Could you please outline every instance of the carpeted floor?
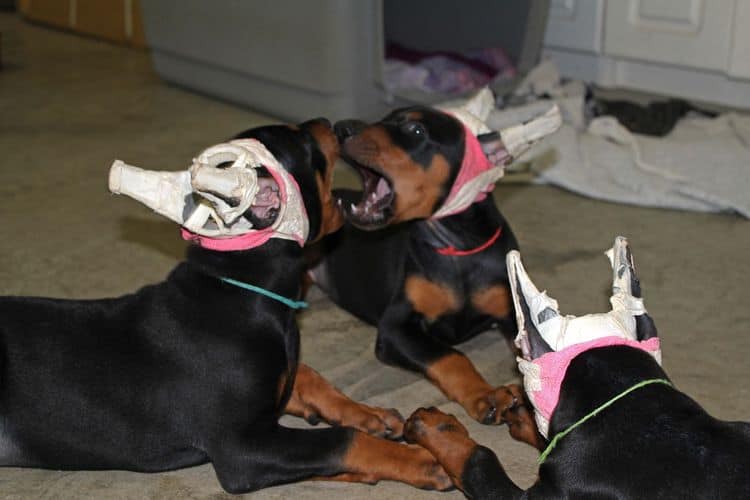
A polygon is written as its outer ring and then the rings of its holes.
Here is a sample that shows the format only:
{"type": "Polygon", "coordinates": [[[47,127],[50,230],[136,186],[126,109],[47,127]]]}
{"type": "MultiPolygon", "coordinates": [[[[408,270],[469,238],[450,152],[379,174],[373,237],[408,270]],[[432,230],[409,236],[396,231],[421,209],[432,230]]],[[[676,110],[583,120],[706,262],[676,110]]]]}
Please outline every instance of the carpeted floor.
{"type": "MultiPolygon", "coordinates": [[[[10,14],[0,14],[4,66],[0,73],[0,222],[5,237],[0,240],[0,293],[85,298],[116,296],[162,279],[185,251],[176,226],[131,200],[108,194],[107,171],[114,157],[154,170],[184,168],[196,152],[247,127],[273,122],[269,118],[163,84],[151,71],[147,54],[25,24],[10,14]]],[[[750,276],[750,223],[734,216],[698,214],[637,208],[589,200],[549,187],[533,186],[506,179],[494,193],[519,238],[527,267],[536,283],[558,299],[565,313],[578,314],[606,309],[610,269],[602,253],[619,233],[629,237],[639,269],[647,303],[663,338],[664,365],[678,387],[690,394],[718,418],[750,420],[750,310],[747,306],[747,283],[750,276]]],[[[505,429],[476,425],[427,383],[410,374],[378,364],[373,355],[374,330],[338,309],[314,289],[311,310],[302,314],[303,358],[356,399],[398,408],[406,415],[419,406],[434,404],[457,414],[479,441],[495,449],[512,478],[525,487],[534,482],[536,452],[509,439],[505,429]]],[[[0,498],[224,498],[210,465],[185,470],[160,474],[118,472],[63,472],[0,468],[0,498]]],[[[374,486],[318,482],[271,488],[251,496],[255,498],[461,498],[460,493],[432,494],[389,482],[374,486]]],[[[516,378],[511,352],[496,332],[488,332],[463,347],[491,381],[499,383],[516,378]]],[[[351,183],[351,174],[343,168],[338,175],[339,183],[351,183]]],[[[285,418],[290,425],[304,425],[285,418]]]]}

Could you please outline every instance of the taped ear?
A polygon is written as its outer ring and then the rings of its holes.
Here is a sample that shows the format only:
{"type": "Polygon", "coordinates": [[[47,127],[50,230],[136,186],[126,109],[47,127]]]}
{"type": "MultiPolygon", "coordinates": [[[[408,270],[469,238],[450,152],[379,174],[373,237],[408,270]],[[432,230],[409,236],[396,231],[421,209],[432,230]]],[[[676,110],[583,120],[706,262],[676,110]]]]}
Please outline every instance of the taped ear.
{"type": "Polygon", "coordinates": [[[546,296],[545,292],[540,292],[529,278],[521,262],[519,251],[514,250],[508,253],[506,260],[511,290],[515,308],[518,333],[515,343],[522,352],[524,359],[533,360],[553,350],[545,339],[540,330],[546,327],[545,323],[553,322],[560,317],[556,301],[546,296]]]}
{"type": "Polygon", "coordinates": [[[562,125],[562,117],[558,106],[555,104],[545,113],[523,124],[506,128],[500,130],[500,135],[503,143],[506,149],[511,156],[516,159],[528,150],[534,144],[546,136],[556,131],[562,125]]]}
{"type": "Polygon", "coordinates": [[[493,131],[487,125],[485,121],[494,107],[494,98],[491,90],[487,87],[483,87],[467,100],[458,104],[454,102],[436,106],[439,109],[454,116],[459,120],[476,136],[493,131]]]}
{"type": "Polygon", "coordinates": [[[493,166],[497,167],[504,166],[511,162],[513,158],[512,157],[505,147],[499,132],[491,132],[476,136],[485,155],[493,166]]]}
{"type": "Polygon", "coordinates": [[[495,106],[495,100],[492,92],[489,88],[485,86],[468,99],[463,106],[465,110],[484,122],[487,119],[490,113],[495,106]]]}
{"type": "Polygon", "coordinates": [[[491,131],[478,134],[477,138],[486,156],[494,166],[504,166],[515,160],[543,138],[557,130],[561,126],[562,120],[558,106],[554,105],[545,113],[521,125],[505,128],[499,131],[491,131]]]}
{"type": "Polygon", "coordinates": [[[614,311],[626,311],[633,315],[636,326],[636,338],[640,341],[659,336],[654,321],[647,312],[643,303],[641,287],[635,268],[632,254],[626,237],[617,236],[613,246],[606,254],[612,263],[613,275],[612,296],[610,300],[614,311]]]}
{"type": "Polygon", "coordinates": [[[203,151],[188,169],[177,172],[148,171],[115,160],[110,170],[109,185],[111,192],[132,197],[182,226],[184,238],[195,241],[206,248],[221,251],[232,251],[249,249],[263,244],[270,238],[281,238],[295,241],[301,246],[305,243],[309,230],[309,221],[297,182],[259,140],[253,139],[240,139],[210,147],[203,151]],[[259,214],[265,215],[267,224],[255,227],[251,215],[258,219],[259,214]],[[261,168],[272,178],[260,178],[256,170],[261,168]]]}
{"type": "Polygon", "coordinates": [[[658,332],[654,322],[648,313],[643,314],[635,317],[636,325],[636,334],[639,341],[647,340],[651,338],[658,337],[658,332]]]}
{"type": "Polygon", "coordinates": [[[255,168],[249,168],[254,162],[249,152],[245,149],[235,145],[227,144],[212,147],[205,150],[195,160],[189,170],[191,177],[191,183],[193,190],[211,203],[216,213],[221,219],[221,225],[231,225],[249,209],[259,191],[257,173],[255,168]],[[230,167],[219,169],[219,165],[232,162],[230,167]]]}
{"type": "Polygon", "coordinates": [[[554,105],[545,113],[523,124],[506,128],[499,131],[493,131],[485,122],[496,105],[492,92],[488,87],[484,87],[467,100],[460,104],[452,103],[436,106],[441,110],[456,117],[480,140],[487,155],[491,162],[496,165],[503,165],[507,163],[506,155],[512,160],[516,159],[538,141],[557,130],[562,125],[562,117],[558,106],[554,105]]]}

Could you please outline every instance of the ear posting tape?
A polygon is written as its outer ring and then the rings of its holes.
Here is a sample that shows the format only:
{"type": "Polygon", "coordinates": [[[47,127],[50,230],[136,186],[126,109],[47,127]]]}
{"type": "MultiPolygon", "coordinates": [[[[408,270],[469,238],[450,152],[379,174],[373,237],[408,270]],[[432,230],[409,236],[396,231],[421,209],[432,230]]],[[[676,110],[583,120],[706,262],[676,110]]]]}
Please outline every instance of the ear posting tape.
{"type": "Polygon", "coordinates": [[[144,170],[116,160],[110,169],[109,186],[112,193],[129,195],[158,213],[183,226],[183,236],[207,248],[222,251],[242,250],[258,246],[273,238],[289,239],[303,245],[307,238],[309,223],[299,187],[294,179],[262,144],[254,139],[241,139],[213,146],[203,151],[187,170],[174,172],[144,170]],[[262,228],[254,227],[251,214],[257,212],[274,217],[271,224],[262,228]],[[260,178],[257,171],[264,168],[269,177],[260,178]]]}

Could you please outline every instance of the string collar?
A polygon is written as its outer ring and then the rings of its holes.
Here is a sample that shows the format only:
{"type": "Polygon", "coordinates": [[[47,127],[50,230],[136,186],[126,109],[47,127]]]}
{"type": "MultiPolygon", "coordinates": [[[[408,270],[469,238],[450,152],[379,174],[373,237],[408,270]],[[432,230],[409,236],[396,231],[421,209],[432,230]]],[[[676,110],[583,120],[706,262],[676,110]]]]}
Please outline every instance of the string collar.
{"type": "Polygon", "coordinates": [[[265,296],[282,303],[293,309],[307,308],[308,304],[303,301],[297,301],[293,300],[261,287],[253,285],[226,277],[219,277],[220,280],[224,282],[265,296]]]}
{"type": "Polygon", "coordinates": [[[426,223],[425,240],[438,254],[446,256],[459,257],[468,256],[480,253],[493,245],[503,235],[503,227],[501,224],[487,240],[475,247],[466,249],[459,249],[455,245],[461,243],[465,238],[465,233],[460,231],[456,232],[447,227],[439,221],[429,219],[426,223]]]}
{"type": "Polygon", "coordinates": [[[486,242],[474,248],[465,250],[458,250],[452,245],[436,249],[436,252],[441,255],[452,256],[466,256],[479,253],[490,247],[502,234],[503,229],[501,225],[486,242]]]}
{"type": "Polygon", "coordinates": [[[663,384],[671,387],[673,385],[668,380],[661,378],[657,379],[650,379],[639,382],[615,396],[592,411],[583,417],[566,429],[556,434],[542,453],[538,459],[538,464],[542,464],[558,443],[563,438],[572,431],[610,406],[620,399],[633,392],[643,387],[653,384],[663,384]]]}

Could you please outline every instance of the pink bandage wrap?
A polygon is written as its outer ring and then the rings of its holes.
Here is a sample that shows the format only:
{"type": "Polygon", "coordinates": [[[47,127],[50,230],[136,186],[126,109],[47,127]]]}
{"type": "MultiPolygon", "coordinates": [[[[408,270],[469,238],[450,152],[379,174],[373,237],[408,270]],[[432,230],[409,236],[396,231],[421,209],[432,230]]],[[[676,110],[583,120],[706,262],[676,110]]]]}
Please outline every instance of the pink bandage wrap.
{"type": "Polygon", "coordinates": [[[465,141],[464,156],[457,176],[445,201],[442,206],[432,217],[436,219],[462,212],[472,204],[484,200],[495,187],[495,182],[503,175],[504,167],[493,165],[485,154],[479,141],[468,127],[464,125],[465,141]]]}
{"type": "Polygon", "coordinates": [[[561,385],[571,361],[580,354],[591,349],[621,345],[644,350],[660,361],[660,341],[656,336],[645,341],[635,341],[616,336],[606,336],[590,341],[572,345],[560,351],[549,352],[531,361],[527,361],[519,358],[519,367],[524,375],[524,383],[526,391],[536,410],[547,424],[548,423],[559,401],[561,385]]]}

